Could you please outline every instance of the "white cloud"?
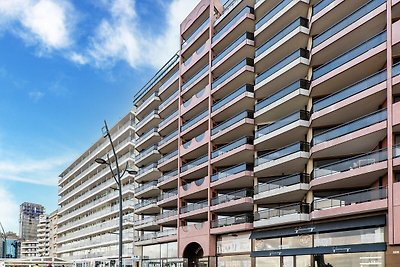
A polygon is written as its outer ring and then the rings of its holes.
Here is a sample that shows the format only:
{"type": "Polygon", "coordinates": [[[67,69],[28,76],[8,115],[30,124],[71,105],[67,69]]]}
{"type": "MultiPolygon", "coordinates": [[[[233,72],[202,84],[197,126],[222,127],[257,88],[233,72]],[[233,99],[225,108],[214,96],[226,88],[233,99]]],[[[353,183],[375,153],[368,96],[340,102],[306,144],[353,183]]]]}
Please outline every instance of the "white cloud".
{"type": "Polygon", "coordinates": [[[45,94],[43,92],[39,91],[32,91],[28,93],[29,96],[33,101],[34,102],[36,103],[37,102],[42,98],[43,98],[45,94]]]}
{"type": "Polygon", "coordinates": [[[70,47],[73,42],[72,35],[73,30],[76,20],[76,14],[72,5],[65,0],[0,0],[0,26],[3,30],[7,30],[21,38],[29,45],[37,45],[41,51],[50,51],[56,49],[64,49],[70,47]]]}
{"type": "Polygon", "coordinates": [[[4,186],[0,185],[0,202],[2,206],[1,222],[6,232],[11,231],[16,232],[17,234],[18,228],[18,218],[19,206],[15,200],[14,196],[7,190],[4,186]]]}

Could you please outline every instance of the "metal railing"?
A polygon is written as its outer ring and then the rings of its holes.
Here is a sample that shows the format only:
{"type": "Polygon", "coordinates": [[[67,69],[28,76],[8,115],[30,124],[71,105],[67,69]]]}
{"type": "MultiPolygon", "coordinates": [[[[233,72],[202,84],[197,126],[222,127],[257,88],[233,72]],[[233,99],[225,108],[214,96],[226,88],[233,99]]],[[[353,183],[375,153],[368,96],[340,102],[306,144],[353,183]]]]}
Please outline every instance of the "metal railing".
{"type": "Polygon", "coordinates": [[[282,188],[297,184],[309,184],[310,180],[310,175],[305,173],[297,173],[299,174],[295,174],[287,176],[282,177],[265,182],[259,182],[255,187],[255,193],[259,193],[269,191],[276,189],[282,188]]]}
{"type": "Polygon", "coordinates": [[[243,145],[249,144],[247,145],[253,145],[253,138],[251,137],[242,137],[232,142],[222,146],[212,152],[211,157],[211,158],[215,158],[222,155],[227,153],[243,145]]]}
{"type": "Polygon", "coordinates": [[[226,169],[221,170],[211,176],[211,182],[214,182],[225,178],[229,176],[237,174],[244,171],[253,171],[253,166],[250,164],[245,163],[241,163],[232,167],[230,167],[226,169]]]}
{"type": "Polygon", "coordinates": [[[211,130],[212,135],[215,135],[231,126],[245,118],[253,119],[253,112],[251,111],[243,111],[219,123],[211,130]]]}
{"type": "Polygon", "coordinates": [[[221,194],[218,196],[211,199],[211,205],[213,206],[228,202],[230,201],[248,197],[253,197],[254,191],[251,189],[242,189],[236,191],[223,194],[221,194]]]}
{"type": "Polygon", "coordinates": [[[246,58],[242,60],[237,64],[230,69],[228,70],[224,73],[217,77],[216,77],[211,86],[212,89],[214,89],[232,77],[239,72],[239,70],[246,66],[254,66],[254,60],[250,58],[246,58]]]}
{"type": "Polygon", "coordinates": [[[180,213],[182,214],[187,213],[192,211],[201,209],[207,207],[208,207],[208,200],[204,200],[199,202],[193,203],[187,203],[186,206],[180,208],[180,213]]]}
{"type": "Polygon", "coordinates": [[[310,210],[310,205],[306,203],[295,203],[297,204],[292,204],[279,206],[271,208],[256,212],[254,215],[254,220],[269,219],[276,217],[282,217],[287,215],[302,214],[309,214],[310,210]]]}
{"type": "Polygon", "coordinates": [[[156,187],[157,185],[157,180],[153,180],[155,181],[152,181],[145,183],[144,184],[139,186],[134,189],[135,194],[139,194],[138,193],[143,191],[147,189],[152,187],[156,187]]]}
{"type": "Polygon", "coordinates": [[[287,146],[267,153],[259,156],[257,157],[255,162],[256,166],[258,166],[267,162],[273,161],[278,159],[289,155],[294,153],[303,151],[304,152],[309,152],[310,150],[310,144],[306,142],[298,142],[287,146]]]}
{"type": "Polygon", "coordinates": [[[253,214],[244,214],[240,215],[230,216],[229,217],[213,220],[211,222],[211,228],[216,228],[234,225],[246,223],[252,223],[254,218],[253,214]]]}
{"type": "Polygon", "coordinates": [[[206,155],[201,157],[186,163],[182,165],[181,170],[182,173],[187,171],[192,168],[196,167],[208,161],[208,155],[206,155]]]}

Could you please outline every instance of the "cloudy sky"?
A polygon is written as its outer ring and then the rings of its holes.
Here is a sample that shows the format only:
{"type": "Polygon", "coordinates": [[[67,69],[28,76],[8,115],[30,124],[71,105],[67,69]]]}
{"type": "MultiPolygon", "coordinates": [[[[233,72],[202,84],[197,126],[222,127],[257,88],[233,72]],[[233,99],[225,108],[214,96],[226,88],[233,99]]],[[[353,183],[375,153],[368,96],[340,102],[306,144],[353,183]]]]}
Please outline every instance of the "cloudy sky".
{"type": "Polygon", "coordinates": [[[3,209],[0,216],[0,220],[7,230],[18,232],[18,216],[19,204],[25,201],[40,203],[50,212],[57,208],[58,175],[81,153],[101,136],[102,119],[107,119],[110,125],[114,123],[130,110],[134,93],[178,50],[179,32],[179,24],[200,0],[0,0],[0,203],[3,209]]]}

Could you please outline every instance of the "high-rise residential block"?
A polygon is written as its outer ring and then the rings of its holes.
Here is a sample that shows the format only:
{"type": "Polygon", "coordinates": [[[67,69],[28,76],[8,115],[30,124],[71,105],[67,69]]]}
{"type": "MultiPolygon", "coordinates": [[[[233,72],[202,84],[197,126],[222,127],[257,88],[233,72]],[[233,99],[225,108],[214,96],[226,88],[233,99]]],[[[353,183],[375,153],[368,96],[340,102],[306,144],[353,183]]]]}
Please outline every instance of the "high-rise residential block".
{"type": "Polygon", "coordinates": [[[49,255],[49,216],[44,214],[39,216],[39,222],[37,228],[37,238],[38,244],[37,249],[37,253],[39,257],[48,257],[49,255]]]}
{"type": "Polygon", "coordinates": [[[178,52],[134,97],[136,123],[135,158],[139,171],[135,178],[135,196],[136,232],[135,255],[140,255],[142,266],[302,266],[398,266],[400,252],[400,0],[235,0],[231,1],[201,0],[180,26],[181,46],[178,52]]]}
{"type": "Polygon", "coordinates": [[[52,257],[58,257],[57,250],[57,235],[58,229],[57,225],[58,221],[58,210],[56,210],[54,211],[48,215],[48,217],[49,225],[48,223],[49,229],[49,256],[52,257]]]}
{"type": "Polygon", "coordinates": [[[20,254],[21,258],[35,258],[39,257],[38,250],[38,241],[36,240],[23,240],[25,241],[21,241],[20,254]]]}
{"type": "MultiPolygon", "coordinates": [[[[92,266],[98,262],[102,262],[113,265],[118,258],[118,229],[119,207],[117,186],[112,174],[108,165],[100,165],[95,162],[95,158],[109,159],[112,172],[116,171],[115,158],[108,138],[101,138],[75,160],[60,176],[59,183],[59,204],[57,224],[57,256],[63,259],[75,263],[75,266],[92,266]]],[[[120,167],[124,169],[125,165],[134,169],[133,150],[134,127],[133,129],[134,115],[130,111],[109,130],[115,149],[120,167]]],[[[123,219],[123,252],[124,264],[132,266],[133,244],[133,181],[133,176],[127,173],[122,177],[123,219]]]]}
{"type": "Polygon", "coordinates": [[[37,238],[37,226],[39,222],[39,219],[40,215],[44,214],[45,210],[43,206],[39,204],[25,202],[20,205],[19,224],[19,233],[20,237],[24,240],[36,240],[37,238]]]}

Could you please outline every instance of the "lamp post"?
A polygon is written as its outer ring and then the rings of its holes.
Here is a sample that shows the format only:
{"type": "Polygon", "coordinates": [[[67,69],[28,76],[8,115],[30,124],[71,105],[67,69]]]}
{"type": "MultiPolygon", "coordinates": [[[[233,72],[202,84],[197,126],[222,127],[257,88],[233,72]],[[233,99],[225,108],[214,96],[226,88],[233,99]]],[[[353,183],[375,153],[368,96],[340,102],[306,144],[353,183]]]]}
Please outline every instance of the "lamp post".
{"type": "Polygon", "coordinates": [[[4,250],[4,257],[7,258],[7,236],[4,229],[2,224],[1,223],[0,221],[0,226],[3,233],[2,232],[4,243],[4,248],[1,250],[3,250],[2,253],[2,255],[4,250]]]}
{"type": "Polygon", "coordinates": [[[107,160],[100,158],[95,158],[95,162],[102,165],[108,165],[110,169],[112,175],[118,187],[117,189],[119,193],[119,233],[118,231],[119,239],[118,243],[119,247],[119,267],[122,267],[122,248],[123,242],[122,244],[123,218],[122,195],[122,186],[121,179],[127,171],[130,174],[135,175],[136,171],[128,169],[128,163],[126,164],[125,169],[121,172],[119,167],[117,154],[116,154],[114,145],[110,134],[108,128],[106,121],[104,119],[104,127],[102,127],[103,138],[108,138],[110,142],[115,160],[116,173],[112,168],[108,152],[107,154],[107,160]]]}

